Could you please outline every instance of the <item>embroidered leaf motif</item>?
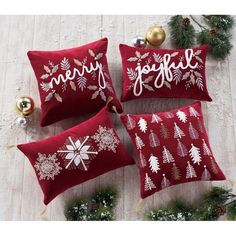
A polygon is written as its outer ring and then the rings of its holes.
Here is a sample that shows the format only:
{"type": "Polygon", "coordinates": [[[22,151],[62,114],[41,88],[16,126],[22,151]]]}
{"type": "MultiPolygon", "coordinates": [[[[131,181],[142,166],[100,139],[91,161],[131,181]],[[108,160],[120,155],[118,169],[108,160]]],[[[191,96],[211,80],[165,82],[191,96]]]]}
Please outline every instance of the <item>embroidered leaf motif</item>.
{"type": "Polygon", "coordinates": [[[163,59],[159,54],[153,53],[153,57],[156,62],[158,63],[162,63],[163,59]]]}
{"type": "Polygon", "coordinates": [[[143,86],[149,91],[154,91],[154,89],[149,85],[144,83],[143,86]]]}
{"type": "Polygon", "coordinates": [[[196,56],[200,55],[202,51],[203,50],[198,49],[200,50],[198,50],[193,54],[196,56]]]}
{"type": "Polygon", "coordinates": [[[56,73],[57,69],[58,71],[59,65],[57,65],[52,68],[52,73],[56,73]]]}
{"type": "Polygon", "coordinates": [[[43,66],[44,70],[48,73],[51,73],[51,71],[49,67],[45,65],[43,66]]]}
{"type": "Polygon", "coordinates": [[[202,78],[202,74],[197,71],[194,71],[195,76],[198,77],[202,78]]]}
{"type": "Polygon", "coordinates": [[[94,54],[93,50],[89,49],[88,51],[91,56],[94,57],[95,57],[95,52],[94,54]]]}
{"type": "Polygon", "coordinates": [[[53,96],[53,92],[50,92],[45,98],[45,102],[47,102],[51,100],[53,96]]]}
{"type": "Polygon", "coordinates": [[[153,76],[148,76],[144,81],[144,83],[149,83],[153,78],[153,76]]]}
{"type": "Polygon", "coordinates": [[[203,63],[202,59],[198,56],[195,56],[196,60],[203,64],[203,63]]]}
{"type": "Polygon", "coordinates": [[[87,87],[89,90],[97,90],[97,86],[93,85],[91,85],[87,87]]]}
{"type": "Polygon", "coordinates": [[[179,52],[174,52],[169,56],[173,57],[177,56],[179,52]]]}
{"type": "Polygon", "coordinates": [[[58,93],[54,93],[54,96],[58,102],[62,102],[62,98],[61,97],[58,93]]]}
{"type": "Polygon", "coordinates": [[[149,52],[146,53],[141,56],[141,59],[145,59],[147,56],[148,58],[149,52]]]}
{"type": "Polygon", "coordinates": [[[98,98],[97,97],[99,94],[99,90],[98,90],[96,91],[92,94],[91,100],[92,99],[98,98]]]}
{"type": "Polygon", "coordinates": [[[182,75],[182,71],[179,69],[174,69],[173,72],[173,82],[174,80],[176,85],[181,81],[182,75]]]}
{"type": "Polygon", "coordinates": [[[74,63],[79,66],[82,66],[82,64],[78,59],[74,59],[74,63]]]}
{"type": "Polygon", "coordinates": [[[110,83],[106,82],[106,87],[111,93],[115,93],[114,92],[112,85],[110,83]]]}
{"type": "Polygon", "coordinates": [[[201,78],[199,76],[196,80],[196,83],[199,89],[203,90],[203,83],[201,78]]]}
{"type": "Polygon", "coordinates": [[[129,57],[127,61],[132,62],[137,61],[139,59],[136,57],[130,57],[130,59],[129,57]]]}
{"type": "Polygon", "coordinates": [[[189,78],[190,74],[190,72],[187,72],[183,75],[182,80],[185,80],[189,78]]]}
{"type": "Polygon", "coordinates": [[[130,80],[133,81],[131,80],[136,80],[136,79],[138,75],[136,71],[135,71],[131,68],[127,68],[127,73],[130,80]]]}
{"type": "Polygon", "coordinates": [[[72,90],[76,91],[76,87],[74,82],[72,81],[70,81],[70,86],[72,90]]]}
{"type": "Polygon", "coordinates": [[[164,80],[164,85],[169,89],[171,90],[171,84],[169,82],[165,81],[164,80]]]}
{"type": "Polygon", "coordinates": [[[67,85],[65,81],[62,86],[62,92],[64,93],[66,91],[67,87],[67,85]]]}
{"type": "Polygon", "coordinates": [[[82,91],[86,88],[87,78],[81,76],[81,78],[80,76],[77,80],[77,83],[81,91],[82,91]]]}
{"type": "Polygon", "coordinates": [[[140,58],[141,57],[141,53],[138,51],[136,51],[135,54],[137,58],[140,58]]]}
{"type": "Polygon", "coordinates": [[[102,100],[106,101],[106,97],[103,91],[101,89],[100,93],[100,97],[101,95],[102,100]]]}
{"type": "Polygon", "coordinates": [[[39,78],[44,79],[45,79],[49,77],[49,74],[44,74],[39,78]]]}
{"type": "Polygon", "coordinates": [[[70,64],[67,58],[64,57],[60,64],[61,65],[61,69],[66,71],[67,70],[70,68],[70,64]]]}
{"type": "Polygon", "coordinates": [[[51,83],[46,83],[42,82],[41,84],[40,82],[40,85],[43,91],[44,90],[46,92],[48,92],[51,88],[51,83]]]}
{"type": "Polygon", "coordinates": [[[95,56],[95,60],[99,60],[101,57],[102,59],[103,53],[99,53],[95,56]]]}

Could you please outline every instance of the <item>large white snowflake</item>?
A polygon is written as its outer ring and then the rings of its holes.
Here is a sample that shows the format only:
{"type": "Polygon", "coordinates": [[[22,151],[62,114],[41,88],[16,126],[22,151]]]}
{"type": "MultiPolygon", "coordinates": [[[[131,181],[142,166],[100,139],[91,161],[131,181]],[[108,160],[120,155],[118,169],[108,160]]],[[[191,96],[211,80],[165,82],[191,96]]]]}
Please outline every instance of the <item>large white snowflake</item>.
{"type": "Polygon", "coordinates": [[[70,168],[72,169],[77,167],[83,170],[87,171],[90,163],[93,156],[98,154],[98,152],[93,150],[91,145],[88,142],[89,136],[88,136],[74,140],[69,136],[65,144],[61,149],[57,151],[62,156],[65,158],[65,167],[66,169],[70,168]]]}
{"type": "Polygon", "coordinates": [[[111,128],[104,127],[100,125],[97,131],[92,137],[97,144],[98,148],[99,148],[98,151],[105,150],[112,151],[115,153],[116,153],[116,149],[120,142],[118,138],[116,136],[113,129],[111,128]]]}
{"type": "Polygon", "coordinates": [[[62,169],[60,166],[60,161],[59,163],[55,153],[51,155],[49,153],[48,158],[46,154],[44,154],[38,153],[38,156],[37,161],[36,161],[34,166],[37,171],[38,171],[39,179],[42,180],[47,180],[51,179],[54,180],[54,177],[59,174],[62,169]]]}

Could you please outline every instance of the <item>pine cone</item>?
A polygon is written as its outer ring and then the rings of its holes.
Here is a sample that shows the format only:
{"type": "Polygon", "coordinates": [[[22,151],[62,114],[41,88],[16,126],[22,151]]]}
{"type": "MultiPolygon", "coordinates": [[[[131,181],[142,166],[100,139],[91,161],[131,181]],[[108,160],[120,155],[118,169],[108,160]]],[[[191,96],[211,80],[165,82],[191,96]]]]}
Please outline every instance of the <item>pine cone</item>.
{"type": "Polygon", "coordinates": [[[217,32],[216,29],[211,29],[209,32],[212,37],[215,37],[217,32]]]}
{"type": "Polygon", "coordinates": [[[225,215],[226,213],[226,207],[224,206],[222,206],[218,208],[218,211],[219,215],[225,215]]]}
{"type": "Polygon", "coordinates": [[[184,26],[188,26],[190,23],[190,19],[187,17],[186,17],[182,19],[182,23],[184,26]]]}

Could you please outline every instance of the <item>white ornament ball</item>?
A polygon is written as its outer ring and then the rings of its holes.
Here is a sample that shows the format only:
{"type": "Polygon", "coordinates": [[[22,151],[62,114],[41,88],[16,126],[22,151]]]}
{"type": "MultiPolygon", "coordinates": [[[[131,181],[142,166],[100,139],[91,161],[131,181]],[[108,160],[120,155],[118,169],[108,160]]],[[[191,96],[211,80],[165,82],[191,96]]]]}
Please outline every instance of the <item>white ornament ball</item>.
{"type": "Polygon", "coordinates": [[[136,47],[141,48],[145,48],[146,46],[146,42],[144,38],[145,37],[140,36],[136,36],[133,40],[133,46],[136,47]]]}
{"type": "Polygon", "coordinates": [[[24,128],[26,127],[28,123],[28,119],[25,117],[19,117],[16,119],[16,123],[19,127],[24,128]]]}

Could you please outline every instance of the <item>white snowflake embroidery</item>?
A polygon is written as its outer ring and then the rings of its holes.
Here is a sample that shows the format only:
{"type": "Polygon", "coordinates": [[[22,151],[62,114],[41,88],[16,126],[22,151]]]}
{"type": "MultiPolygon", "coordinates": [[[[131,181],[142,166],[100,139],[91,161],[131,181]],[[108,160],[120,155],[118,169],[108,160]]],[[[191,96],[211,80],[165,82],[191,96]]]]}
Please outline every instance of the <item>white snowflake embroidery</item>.
{"type": "Polygon", "coordinates": [[[91,145],[88,142],[89,136],[88,136],[74,140],[69,136],[65,144],[61,149],[57,151],[62,156],[65,158],[65,169],[69,169],[67,168],[73,169],[78,167],[82,170],[83,170],[87,171],[90,163],[93,156],[98,154],[98,152],[93,150],[91,145]]]}
{"type": "Polygon", "coordinates": [[[92,135],[92,137],[97,144],[99,149],[98,151],[105,150],[112,151],[115,153],[116,153],[116,149],[120,142],[118,138],[116,136],[113,129],[111,128],[102,127],[100,124],[99,127],[97,131],[93,137],[92,135]]]}
{"type": "Polygon", "coordinates": [[[49,153],[48,158],[46,154],[44,154],[38,153],[38,157],[36,162],[34,166],[37,171],[38,171],[39,179],[42,180],[50,180],[50,179],[54,180],[54,177],[59,174],[62,169],[60,166],[60,161],[59,163],[55,153],[51,155],[49,153]]]}

